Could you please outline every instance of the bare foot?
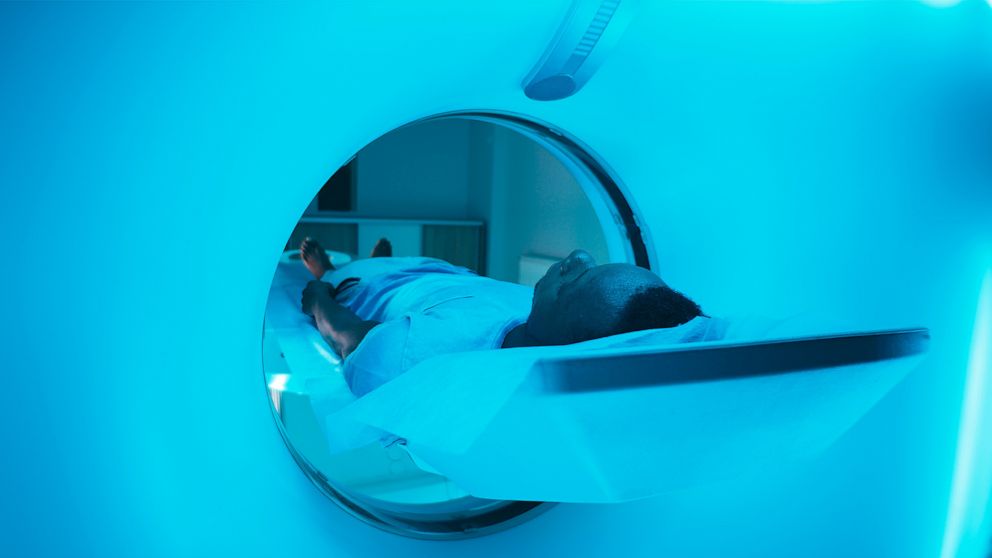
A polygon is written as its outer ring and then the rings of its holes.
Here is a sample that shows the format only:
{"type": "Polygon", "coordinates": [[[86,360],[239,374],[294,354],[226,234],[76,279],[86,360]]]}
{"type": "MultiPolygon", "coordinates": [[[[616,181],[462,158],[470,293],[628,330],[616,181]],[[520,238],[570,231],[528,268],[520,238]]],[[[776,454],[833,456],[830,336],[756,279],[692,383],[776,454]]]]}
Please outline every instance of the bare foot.
{"type": "Polygon", "coordinates": [[[320,246],[318,242],[307,236],[302,242],[300,248],[301,259],[306,267],[316,279],[320,279],[326,272],[335,269],[324,249],[320,246]]]}
{"type": "Polygon", "coordinates": [[[371,258],[380,257],[392,257],[392,246],[390,241],[386,238],[380,238],[372,250],[370,256],[371,258]]]}

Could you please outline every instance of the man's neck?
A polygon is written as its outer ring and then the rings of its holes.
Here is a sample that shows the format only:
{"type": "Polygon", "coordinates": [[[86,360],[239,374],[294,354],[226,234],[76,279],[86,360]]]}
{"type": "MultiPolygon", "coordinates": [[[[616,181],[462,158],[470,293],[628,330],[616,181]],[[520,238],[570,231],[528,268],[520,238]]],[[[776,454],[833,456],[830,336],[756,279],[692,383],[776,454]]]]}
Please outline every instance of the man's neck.
{"type": "Polygon", "coordinates": [[[501,348],[529,347],[541,345],[529,335],[526,321],[510,330],[504,338],[501,348]]]}

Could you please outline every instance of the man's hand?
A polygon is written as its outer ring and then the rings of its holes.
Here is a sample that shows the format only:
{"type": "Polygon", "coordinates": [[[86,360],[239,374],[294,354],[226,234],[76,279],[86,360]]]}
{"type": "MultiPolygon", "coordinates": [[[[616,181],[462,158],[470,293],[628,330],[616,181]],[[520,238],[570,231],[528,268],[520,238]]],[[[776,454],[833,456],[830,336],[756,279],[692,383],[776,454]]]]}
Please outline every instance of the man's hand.
{"type": "Polygon", "coordinates": [[[313,317],[318,330],[322,336],[342,358],[347,357],[362,341],[370,330],[380,323],[375,321],[363,320],[347,308],[335,301],[333,297],[333,288],[330,284],[316,280],[309,282],[303,291],[301,303],[303,312],[313,317]]]}
{"type": "Polygon", "coordinates": [[[301,304],[303,312],[308,315],[313,316],[316,308],[322,301],[329,299],[333,300],[332,293],[333,288],[330,284],[317,280],[311,280],[303,290],[301,304]]]}

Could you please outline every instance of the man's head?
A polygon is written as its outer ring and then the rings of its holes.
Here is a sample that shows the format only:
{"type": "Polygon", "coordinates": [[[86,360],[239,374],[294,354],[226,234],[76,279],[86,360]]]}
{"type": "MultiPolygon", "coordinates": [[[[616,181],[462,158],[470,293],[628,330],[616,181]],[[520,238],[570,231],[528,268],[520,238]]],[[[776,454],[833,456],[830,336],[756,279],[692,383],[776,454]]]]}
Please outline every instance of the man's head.
{"type": "Polygon", "coordinates": [[[657,275],[645,269],[629,264],[611,264],[597,265],[590,254],[582,250],[577,250],[553,265],[535,287],[532,309],[527,325],[527,334],[537,343],[547,345],[568,344],[627,332],[680,325],[701,314],[699,306],[679,293],[667,287],[657,275]]]}

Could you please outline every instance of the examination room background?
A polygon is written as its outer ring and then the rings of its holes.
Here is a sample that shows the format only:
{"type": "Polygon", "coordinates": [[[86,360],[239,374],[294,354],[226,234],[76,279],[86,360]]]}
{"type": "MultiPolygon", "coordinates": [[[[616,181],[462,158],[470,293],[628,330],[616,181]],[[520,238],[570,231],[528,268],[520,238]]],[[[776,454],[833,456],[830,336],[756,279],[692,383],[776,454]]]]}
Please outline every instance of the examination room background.
{"type": "Polygon", "coordinates": [[[992,270],[992,9],[987,2],[645,2],[598,73],[573,98],[543,103],[525,98],[520,83],[546,47],[568,2],[338,2],[323,4],[147,3],[0,4],[0,254],[0,334],[6,371],[0,473],[0,554],[7,556],[865,556],[983,556],[989,541],[987,506],[992,449],[987,430],[958,428],[989,417],[984,400],[963,404],[990,370],[976,366],[974,331],[982,286],[992,270]],[[933,342],[927,361],[821,457],[771,474],[624,504],[560,505],[519,526],[487,537],[453,542],[418,541],[383,532],[353,519],[316,490],[290,457],[272,419],[261,378],[261,321],[270,280],[288,234],[326,178],[365,145],[398,126],[434,114],[476,108],[516,114],[551,124],[582,140],[622,181],[652,242],[657,271],[716,315],[830,313],[859,328],[917,325],[931,328],[933,342]]]}

